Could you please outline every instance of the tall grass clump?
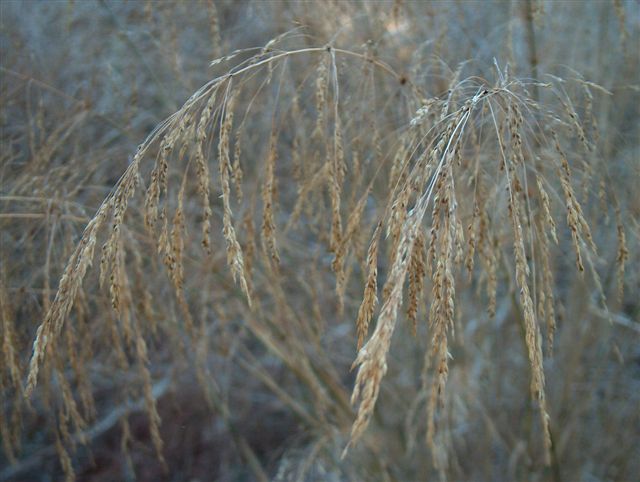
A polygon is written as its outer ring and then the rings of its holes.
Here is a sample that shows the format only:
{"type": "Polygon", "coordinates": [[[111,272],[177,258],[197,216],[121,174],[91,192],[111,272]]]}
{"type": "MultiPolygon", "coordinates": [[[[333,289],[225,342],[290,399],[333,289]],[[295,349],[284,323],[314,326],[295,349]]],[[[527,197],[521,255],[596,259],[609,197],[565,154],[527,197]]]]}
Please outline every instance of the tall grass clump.
{"type": "MultiPolygon", "coordinates": [[[[96,29],[119,32],[112,57],[126,49],[144,82],[158,103],[154,115],[137,108],[146,92],[113,83],[130,109],[112,113],[94,89],[69,93],[25,73],[18,57],[3,62],[3,244],[0,298],[3,348],[1,435],[7,464],[2,481],[45,466],[69,480],[120,477],[147,480],[206,474],[193,456],[204,445],[209,477],[221,480],[477,480],[623,478],[635,472],[634,454],[611,448],[588,469],[579,453],[597,453],[588,433],[614,441],[606,426],[638,422],[631,406],[638,380],[632,364],[637,336],[638,201],[633,179],[638,180],[637,151],[637,106],[620,113],[612,107],[637,96],[638,57],[626,46],[638,36],[637,19],[626,2],[590,6],[585,18],[604,10],[621,35],[600,31],[600,42],[620,42],[620,78],[603,77],[604,51],[590,73],[552,63],[544,22],[569,22],[571,10],[543,2],[490,4],[486,13],[470,7],[394,3],[243,4],[239,11],[262,29],[246,48],[224,25],[243,24],[233,5],[220,2],[190,5],[207,14],[196,20],[181,4],[123,6],[104,2],[100,17],[68,7],[69,33],[98,18],[96,29]],[[465,22],[488,22],[498,17],[505,49],[476,41],[455,45],[465,22]],[[189,64],[214,56],[206,76],[188,74],[189,64]],[[153,26],[157,39],[123,27],[122,21],[153,26]],[[179,425],[198,428],[185,443],[179,425]],[[581,402],[581,383],[595,394],[581,402]],[[153,448],[153,455],[139,455],[141,446],[153,448]],[[104,461],[121,452],[121,461],[104,461]]],[[[20,13],[14,4],[6,17],[20,13]]]]}

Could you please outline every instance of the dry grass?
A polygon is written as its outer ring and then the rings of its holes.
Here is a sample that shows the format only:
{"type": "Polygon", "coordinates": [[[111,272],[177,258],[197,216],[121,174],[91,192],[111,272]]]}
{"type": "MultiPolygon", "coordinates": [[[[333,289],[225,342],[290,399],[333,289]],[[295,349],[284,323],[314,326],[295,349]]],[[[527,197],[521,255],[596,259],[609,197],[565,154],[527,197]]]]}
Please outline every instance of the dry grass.
{"type": "MultiPolygon", "coordinates": [[[[130,111],[105,115],[90,97],[81,101],[23,73],[17,57],[3,61],[3,231],[1,290],[2,348],[0,434],[8,466],[1,479],[27,474],[56,455],[65,479],[91,479],[85,453],[100,449],[100,438],[114,433],[123,455],[118,477],[174,480],[183,461],[173,455],[169,396],[182,413],[213,413],[223,428],[213,438],[232,442],[208,455],[219,480],[375,480],[412,480],[430,474],[451,480],[579,479],[585,475],[581,451],[595,453],[599,446],[570,440],[595,430],[605,447],[619,429],[638,421],[620,383],[632,390],[634,343],[624,333],[637,336],[638,199],[632,191],[637,132],[621,136],[616,129],[637,119],[637,108],[619,117],[613,106],[635,97],[639,58],[622,49],[625,70],[616,80],[601,74],[602,65],[579,64],[551,71],[554,59],[544,57],[547,12],[539,2],[514,3],[509,13],[492,4],[487,18],[448,6],[349,4],[243,6],[269,22],[283,15],[304,25],[290,30],[275,24],[255,48],[238,48],[221,26],[235,18],[231,4],[209,2],[205,22],[193,21],[194,29],[212,40],[216,58],[208,79],[189,75],[184,46],[171,18],[191,18],[179,4],[122,7],[137,23],[139,14],[158,29],[162,79],[137,39],[120,26],[112,4],[102,4],[105,17],[152,78],[166,117],[153,128],[132,103],[144,94],[130,89],[130,111]],[[477,45],[467,52],[452,45],[454,21],[488,21],[502,14],[509,46],[486,53],[477,45]],[[250,422],[257,410],[285,419],[282,441],[262,444],[250,422]],[[38,451],[32,448],[36,420],[27,411],[45,419],[48,444],[38,451]],[[144,470],[134,445],[147,438],[157,461],[144,470]],[[584,380],[610,395],[577,403],[584,380]],[[134,141],[144,138],[125,163],[108,162],[134,141]],[[581,428],[579,419],[605,407],[608,412],[581,428]],[[135,434],[133,414],[143,406],[147,420],[135,434]],[[173,108],[172,86],[189,97],[181,107],[173,108]],[[418,21],[418,11],[440,28],[436,35],[418,21]],[[512,38],[519,23],[527,27],[527,39],[512,38]],[[198,389],[196,407],[179,396],[198,389]],[[491,467],[492,450],[501,455],[495,473],[491,467]],[[10,292],[23,285],[20,304],[10,292]],[[583,372],[583,358],[598,375],[583,372]],[[592,68],[588,78],[572,68],[592,68]],[[224,467],[242,462],[247,471],[224,467]],[[106,124],[114,137],[99,134],[106,124]]],[[[627,45],[639,32],[625,2],[591,7],[585,19],[603,9],[624,27],[621,36],[602,39],[627,45]]],[[[638,467],[633,455],[610,447],[604,469],[589,469],[599,477],[625,478],[638,467]]],[[[570,14],[553,3],[550,7],[562,21],[570,14]]],[[[87,17],[69,8],[71,22],[87,17]]]]}

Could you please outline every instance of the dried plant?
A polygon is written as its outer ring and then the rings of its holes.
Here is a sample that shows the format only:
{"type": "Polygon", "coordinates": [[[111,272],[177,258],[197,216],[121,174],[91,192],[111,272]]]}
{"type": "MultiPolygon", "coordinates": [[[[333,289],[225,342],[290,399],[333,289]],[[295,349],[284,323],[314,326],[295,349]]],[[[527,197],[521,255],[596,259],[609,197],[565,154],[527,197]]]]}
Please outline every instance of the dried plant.
{"type": "MultiPolygon", "coordinates": [[[[147,412],[149,438],[162,469],[170,472],[160,396],[169,393],[169,380],[190,366],[208,408],[218,413],[254,480],[268,480],[268,472],[233,414],[234,396],[226,378],[238,370],[263,386],[314,438],[296,476],[299,480],[319,469],[314,460],[350,460],[363,446],[374,473],[390,471],[371,425],[385,427],[385,411],[395,402],[385,391],[408,361],[419,368],[405,412],[399,415],[408,425],[404,453],[410,455],[420,433],[431,456],[430,467],[443,477],[460,472],[452,423],[472,402],[480,384],[465,382],[457,367],[469,362],[456,355],[474,330],[484,334],[488,325],[509,331],[509,319],[519,336],[516,355],[528,360],[528,395],[537,413],[527,436],[536,438],[525,455],[558,472],[563,441],[548,386],[557,375],[548,365],[563,344],[558,338],[569,298],[562,283],[576,273],[575,294],[595,299],[592,311],[613,322],[608,275],[603,275],[602,259],[612,259],[617,303],[623,302],[640,229],[625,221],[626,195],[610,185],[612,173],[602,165],[608,154],[595,113],[599,97],[609,98],[612,92],[568,70],[564,77],[546,74],[530,37],[529,64],[464,62],[449,70],[436,52],[447,48],[438,37],[431,56],[397,47],[410,68],[377,52],[371,43],[358,47],[340,28],[334,36],[311,24],[271,38],[264,46],[237,50],[210,62],[215,74],[151,131],[130,158],[112,188],[91,216],[69,206],[73,196],[47,215],[44,316],[35,333],[28,368],[20,343],[3,264],[0,300],[3,369],[0,374],[1,399],[12,407],[14,420],[0,417],[3,449],[9,461],[17,461],[20,411],[31,402],[50,414],[55,451],[67,481],[74,478],[73,458],[79,444],[89,444],[98,405],[92,383],[92,360],[106,362],[130,378],[117,393],[122,452],[129,453],[132,437],[129,416],[134,406],[147,412]],[[274,356],[280,370],[297,380],[297,389],[284,389],[267,363],[274,356]],[[606,204],[612,198],[614,225],[598,222],[593,200],[606,204]],[[350,360],[356,377],[349,401],[346,379],[350,360]],[[86,226],[78,240],[66,223],[80,221],[86,226]],[[615,240],[615,253],[599,243],[610,230],[615,240]],[[54,247],[55,229],[67,233],[63,248],[54,247]],[[351,352],[331,347],[340,339],[348,339],[351,352]],[[49,299],[50,279],[60,278],[54,299],[49,299]],[[172,366],[160,377],[156,357],[172,366]],[[402,343],[407,353],[394,356],[393,343],[402,343]],[[570,245],[574,267],[564,261],[570,245]],[[91,273],[100,246],[99,269],[91,273]],[[521,76],[530,68],[537,78],[521,76]]],[[[2,189],[5,200],[20,200],[37,184],[47,185],[46,164],[88,113],[79,105],[77,116],[44,138],[44,118],[31,120],[32,175],[14,176],[11,191],[2,189]]],[[[372,26],[390,32],[410,24],[401,1],[387,14],[368,13],[372,26]]],[[[206,26],[218,56],[222,51],[221,6],[208,1],[206,26]]],[[[527,1],[527,36],[535,36],[535,19],[546,13],[527,1]]],[[[167,42],[176,53],[169,64],[179,78],[179,37],[167,30],[167,42]]],[[[343,19],[353,6],[322,5],[328,19],[343,19]]],[[[615,15],[625,25],[625,6],[616,1],[615,15]]],[[[63,179],[75,167],[62,165],[55,179],[63,179]]],[[[491,336],[480,334],[472,339],[481,346],[491,336]]],[[[151,22],[156,12],[151,6],[145,12],[151,22]]],[[[366,477],[364,470],[345,477],[366,477]]],[[[522,455],[514,449],[515,465],[522,455]]]]}

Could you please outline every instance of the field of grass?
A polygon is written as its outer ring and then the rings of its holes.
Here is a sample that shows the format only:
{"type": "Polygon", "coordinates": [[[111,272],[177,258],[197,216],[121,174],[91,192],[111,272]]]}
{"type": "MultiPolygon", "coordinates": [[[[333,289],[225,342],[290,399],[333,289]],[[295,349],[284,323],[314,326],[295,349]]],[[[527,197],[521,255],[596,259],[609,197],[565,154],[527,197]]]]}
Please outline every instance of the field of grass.
{"type": "Polygon", "coordinates": [[[0,481],[466,481],[633,482],[640,472],[640,8],[638,1],[258,1],[5,1],[0,11],[0,481]]]}

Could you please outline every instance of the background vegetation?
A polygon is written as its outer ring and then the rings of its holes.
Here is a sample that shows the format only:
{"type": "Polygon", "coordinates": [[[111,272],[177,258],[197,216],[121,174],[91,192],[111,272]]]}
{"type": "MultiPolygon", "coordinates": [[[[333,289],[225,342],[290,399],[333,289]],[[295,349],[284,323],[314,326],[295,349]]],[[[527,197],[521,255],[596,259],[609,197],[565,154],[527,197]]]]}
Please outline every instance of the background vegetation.
{"type": "Polygon", "coordinates": [[[632,481],[640,471],[640,250],[640,131],[640,10],[636,1],[526,2],[260,2],[7,1],[0,3],[0,329],[2,345],[0,371],[0,480],[157,480],[398,481],[431,480],[632,481]]]}

